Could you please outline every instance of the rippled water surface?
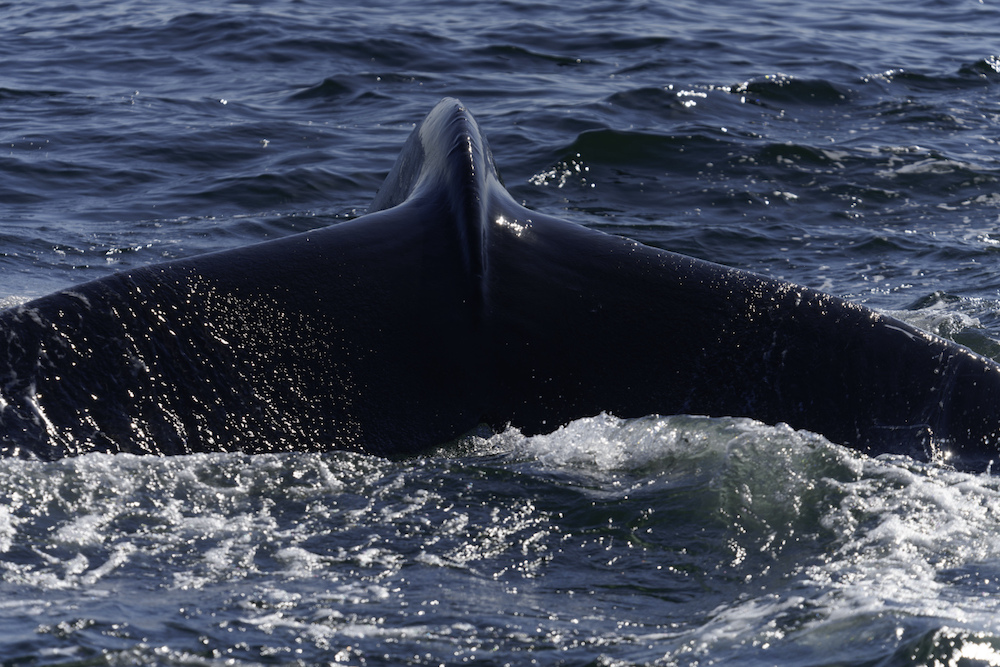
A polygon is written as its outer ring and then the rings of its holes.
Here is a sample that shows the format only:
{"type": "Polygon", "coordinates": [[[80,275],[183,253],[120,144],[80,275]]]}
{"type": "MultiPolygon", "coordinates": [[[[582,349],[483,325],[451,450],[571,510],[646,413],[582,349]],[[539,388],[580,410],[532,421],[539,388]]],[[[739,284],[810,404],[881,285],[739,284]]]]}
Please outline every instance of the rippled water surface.
{"type": "MultiPolygon", "coordinates": [[[[995,38],[1000,12],[990,1],[859,3],[780,2],[381,3],[334,7],[313,0],[234,3],[15,2],[0,3],[0,297],[6,305],[130,267],[263,241],[362,215],[413,126],[445,95],[464,100],[488,136],[508,189],[529,207],[668,249],[791,280],[880,308],[995,357],[1000,356],[1000,162],[1000,49],[995,38]]],[[[994,479],[896,459],[871,460],[805,433],[739,420],[673,416],[624,421],[603,414],[530,439],[515,432],[470,437],[414,460],[392,461],[349,454],[148,458],[94,455],[53,463],[0,460],[0,664],[157,665],[289,664],[808,665],[1000,664],[998,517],[1000,489],[994,479]]]]}

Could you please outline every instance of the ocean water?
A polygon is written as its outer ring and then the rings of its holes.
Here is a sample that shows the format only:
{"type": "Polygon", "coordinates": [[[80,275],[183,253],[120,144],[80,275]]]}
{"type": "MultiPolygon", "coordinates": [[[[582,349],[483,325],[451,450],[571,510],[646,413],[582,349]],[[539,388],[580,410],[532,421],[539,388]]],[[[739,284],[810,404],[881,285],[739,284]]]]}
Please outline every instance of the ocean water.
{"type": "MultiPolygon", "coordinates": [[[[118,270],[268,240],[362,215],[413,127],[444,95],[463,99],[488,137],[508,189],[529,207],[656,246],[805,284],[893,314],[998,359],[1000,355],[1000,48],[996,39],[1000,10],[989,0],[846,2],[378,2],[340,7],[314,0],[207,3],[13,1],[0,4],[0,304],[12,304],[118,270]]],[[[395,461],[353,454],[209,455],[169,458],[94,455],[54,462],[0,460],[0,665],[708,665],[1000,665],[1000,482],[902,458],[867,458],[810,434],[742,419],[666,416],[627,420],[598,414],[542,436],[484,433],[442,446],[420,458],[395,461]]]]}

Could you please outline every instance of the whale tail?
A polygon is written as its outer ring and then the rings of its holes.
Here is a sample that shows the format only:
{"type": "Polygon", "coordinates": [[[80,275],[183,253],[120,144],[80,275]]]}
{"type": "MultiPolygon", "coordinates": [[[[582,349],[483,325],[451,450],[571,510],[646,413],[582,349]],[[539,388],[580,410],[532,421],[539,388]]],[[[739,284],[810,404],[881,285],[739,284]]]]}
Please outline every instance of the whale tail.
{"type": "Polygon", "coordinates": [[[818,432],[833,441],[874,454],[891,451],[935,458],[943,448],[958,453],[961,466],[981,467],[996,456],[1000,430],[1000,367],[969,350],[862,307],[813,290],[641,245],[526,209],[504,189],[485,138],[471,115],[457,100],[445,99],[414,131],[366,215],[349,222],[266,243],[117,274],[0,313],[0,444],[7,453],[31,453],[46,458],[97,450],[168,453],[209,450],[352,449],[378,454],[409,454],[442,443],[485,422],[498,429],[510,424],[530,433],[549,431],[576,418],[607,411],[620,417],[681,413],[746,417],[818,432]]]}

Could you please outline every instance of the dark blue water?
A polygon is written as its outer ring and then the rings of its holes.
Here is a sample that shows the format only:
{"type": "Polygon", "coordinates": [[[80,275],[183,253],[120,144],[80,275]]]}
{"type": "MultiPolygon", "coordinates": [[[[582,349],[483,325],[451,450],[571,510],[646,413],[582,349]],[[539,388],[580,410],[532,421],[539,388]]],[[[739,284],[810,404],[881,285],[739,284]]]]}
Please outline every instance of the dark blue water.
{"type": "MultiPolygon", "coordinates": [[[[486,132],[508,188],[529,207],[657,246],[784,278],[889,311],[994,357],[1000,356],[1000,81],[999,10],[990,2],[791,3],[787,2],[367,3],[342,8],[311,0],[232,3],[0,2],[0,297],[6,305],[130,267],[281,237],[363,214],[414,124],[444,95],[463,99],[486,132]]],[[[0,461],[0,664],[147,665],[314,664],[815,665],[1000,664],[1000,486],[994,479],[896,459],[871,460],[808,434],[742,420],[675,417],[627,421],[601,416],[534,439],[512,432],[450,444],[422,459],[395,462],[349,454],[154,458],[93,455],[55,463],[0,461]]]]}

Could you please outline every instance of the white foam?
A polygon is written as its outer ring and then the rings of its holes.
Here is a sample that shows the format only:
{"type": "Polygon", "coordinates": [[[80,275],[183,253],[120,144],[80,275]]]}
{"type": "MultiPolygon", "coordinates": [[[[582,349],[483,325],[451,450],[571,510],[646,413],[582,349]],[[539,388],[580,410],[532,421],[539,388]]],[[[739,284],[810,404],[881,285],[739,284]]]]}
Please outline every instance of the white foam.
{"type": "MultiPolygon", "coordinates": [[[[575,421],[550,434],[525,438],[509,431],[484,442],[488,449],[502,443],[509,454],[563,470],[627,471],[653,473],[694,462],[705,472],[705,484],[717,493],[718,510],[731,527],[732,569],[760,560],[759,553],[770,555],[789,587],[809,592],[809,597],[750,593],[753,580],[769,572],[747,572],[748,597],[722,605],[707,623],[680,637],[675,656],[709,655],[737,644],[761,649],[783,640],[782,619],[789,616],[809,619],[795,629],[801,641],[822,649],[865,634],[864,620],[894,615],[937,618],[954,626],[1000,634],[1000,598],[987,593],[997,588],[1000,564],[1000,480],[984,475],[971,475],[901,457],[871,458],[831,444],[821,437],[784,426],[767,426],[751,420],[686,417],[649,417],[631,421],[600,415],[575,421]],[[799,564],[788,559],[796,541],[818,539],[800,533],[816,530],[814,515],[832,536],[834,552],[799,564]]],[[[966,637],[955,655],[984,655],[987,662],[997,656],[992,645],[966,637]]],[[[885,622],[872,625],[882,633],[885,622]]]]}
{"type": "Polygon", "coordinates": [[[69,523],[60,527],[56,532],[54,538],[57,542],[76,547],[100,545],[104,540],[103,528],[107,522],[107,515],[86,514],[72,519],[69,523]]]}
{"type": "MultiPolygon", "coordinates": [[[[823,502],[840,498],[840,502],[819,505],[822,524],[834,534],[835,550],[822,558],[802,564],[787,575],[789,587],[812,592],[808,598],[776,597],[767,594],[724,606],[710,623],[694,631],[685,646],[698,647],[706,654],[737,642],[760,648],[781,640],[782,618],[791,615],[809,620],[795,627],[796,641],[821,653],[845,641],[856,642],[868,632],[884,632],[888,621],[875,619],[919,617],[989,634],[1000,632],[1000,600],[992,594],[1000,571],[1000,546],[994,538],[1000,531],[1000,479],[961,473],[897,457],[878,461],[848,452],[857,463],[857,476],[822,480],[836,492],[821,495],[823,502]],[[865,627],[866,619],[872,619],[871,628],[865,627]]],[[[963,629],[954,660],[974,655],[991,662],[999,655],[990,643],[978,642],[963,629]]],[[[892,638],[871,636],[873,642],[892,638]]]]}
{"type": "Polygon", "coordinates": [[[290,546],[278,550],[275,554],[275,558],[284,563],[289,573],[294,575],[303,576],[307,576],[309,572],[322,568],[324,561],[322,557],[303,548],[298,546],[290,546]]]}
{"type": "MultiPolygon", "coordinates": [[[[536,594],[543,614],[554,610],[546,581],[559,580],[549,562],[593,558],[622,559],[679,580],[700,576],[723,593],[703,621],[668,630],[648,624],[644,636],[661,647],[665,663],[791,643],[817,650],[866,635],[868,622],[881,633],[893,622],[876,619],[922,615],[961,630],[960,650],[988,660],[991,643],[974,640],[967,631],[998,628],[999,598],[983,594],[982,580],[1000,576],[1000,548],[990,537],[1000,533],[1000,482],[898,458],[872,459],[833,445],[813,434],[747,420],[676,416],[625,420],[601,415],[576,421],[550,434],[527,438],[514,430],[464,443],[465,453],[398,462],[347,454],[267,456],[211,455],[169,458],[93,455],[51,464],[8,460],[0,463],[0,486],[9,502],[0,507],[0,548],[35,548],[33,561],[0,563],[4,584],[95,595],[127,586],[163,566],[162,589],[199,589],[199,598],[237,606],[236,618],[259,632],[294,635],[341,650],[343,639],[387,638],[408,641],[418,615],[408,581],[461,583],[463,603],[476,598],[471,608],[442,598],[443,615],[428,607],[420,622],[437,638],[476,631],[450,624],[449,609],[494,609],[496,595],[536,594]],[[624,548],[614,535],[577,533],[549,501],[568,491],[585,502],[659,519],[675,505],[711,523],[706,544],[712,562],[693,561],[694,576],[679,567],[689,562],[661,541],[662,522],[624,548]],[[408,621],[403,631],[384,619],[395,612],[408,621]]],[[[584,620],[598,642],[624,637],[622,628],[596,617],[584,620]]],[[[562,626],[552,621],[544,638],[526,631],[525,641],[560,647],[562,626]]],[[[595,596],[610,595],[605,581],[581,583],[595,596]]],[[[514,621],[503,637],[512,642],[525,629],[514,621]]]]}
{"type": "Polygon", "coordinates": [[[800,447],[813,452],[817,447],[834,452],[834,447],[820,436],[804,431],[797,431],[785,425],[769,426],[747,418],[715,418],[681,415],[663,417],[653,416],[635,419],[621,419],[602,413],[593,417],[578,419],[548,434],[525,437],[512,428],[489,439],[473,438],[478,444],[473,451],[486,454],[502,451],[515,456],[534,459],[547,466],[556,467],[588,468],[605,471],[639,469],[660,462],[673,465],[680,461],[696,460],[703,464],[713,460],[722,465],[726,458],[737,454],[739,450],[759,443],[760,454],[788,452],[800,447]]]}
{"type": "Polygon", "coordinates": [[[24,520],[11,514],[9,507],[0,504],[0,553],[6,553],[12,546],[13,540],[17,533],[17,526],[24,520]]]}
{"type": "Polygon", "coordinates": [[[0,297],[0,310],[3,310],[21,305],[29,301],[31,297],[16,295],[10,295],[6,296],[0,297]]]}

